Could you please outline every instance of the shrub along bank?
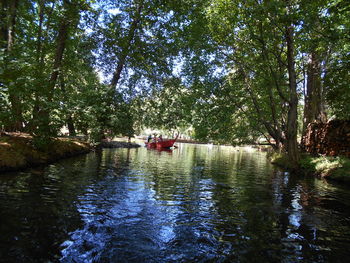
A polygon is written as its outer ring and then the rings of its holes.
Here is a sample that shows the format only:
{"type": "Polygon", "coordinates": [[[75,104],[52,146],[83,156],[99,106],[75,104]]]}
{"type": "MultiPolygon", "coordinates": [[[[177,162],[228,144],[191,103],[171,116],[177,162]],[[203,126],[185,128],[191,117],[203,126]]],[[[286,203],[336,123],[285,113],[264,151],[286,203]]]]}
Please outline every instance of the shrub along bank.
{"type": "MultiPolygon", "coordinates": [[[[314,156],[305,153],[301,155],[300,166],[302,171],[308,174],[312,174],[329,179],[350,183],[350,159],[346,157],[339,156],[335,157],[329,156],[314,156]]],[[[272,163],[278,166],[282,167],[286,169],[290,169],[289,164],[290,163],[288,158],[285,154],[277,153],[273,153],[270,157],[272,163]]]]}

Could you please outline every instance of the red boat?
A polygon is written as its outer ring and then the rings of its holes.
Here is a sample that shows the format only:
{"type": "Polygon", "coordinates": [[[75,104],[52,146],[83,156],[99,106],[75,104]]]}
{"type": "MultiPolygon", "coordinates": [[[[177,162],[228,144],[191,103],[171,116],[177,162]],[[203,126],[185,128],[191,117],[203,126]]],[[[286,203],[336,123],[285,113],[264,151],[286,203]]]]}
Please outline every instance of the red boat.
{"type": "Polygon", "coordinates": [[[174,138],[176,139],[166,140],[164,140],[156,142],[145,142],[146,146],[149,148],[159,149],[164,148],[169,148],[173,146],[177,139],[178,135],[174,138]]]}

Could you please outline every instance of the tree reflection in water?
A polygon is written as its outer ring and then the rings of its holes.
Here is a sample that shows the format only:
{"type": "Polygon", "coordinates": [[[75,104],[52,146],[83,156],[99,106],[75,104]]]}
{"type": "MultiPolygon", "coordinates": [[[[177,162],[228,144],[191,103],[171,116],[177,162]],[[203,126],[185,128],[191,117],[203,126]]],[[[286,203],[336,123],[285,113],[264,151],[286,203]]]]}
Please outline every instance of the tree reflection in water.
{"type": "Polygon", "coordinates": [[[219,261],[248,262],[258,259],[262,262],[320,262],[341,259],[350,252],[349,209],[350,191],[344,187],[328,184],[313,178],[276,171],[269,163],[264,153],[236,151],[229,147],[214,146],[209,148],[204,145],[181,145],[171,152],[140,149],[111,149],[59,162],[44,169],[3,176],[0,180],[0,190],[1,226],[0,230],[1,258],[9,262],[17,261],[36,262],[40,261],[83,262],[167,262],[219,261]]]}

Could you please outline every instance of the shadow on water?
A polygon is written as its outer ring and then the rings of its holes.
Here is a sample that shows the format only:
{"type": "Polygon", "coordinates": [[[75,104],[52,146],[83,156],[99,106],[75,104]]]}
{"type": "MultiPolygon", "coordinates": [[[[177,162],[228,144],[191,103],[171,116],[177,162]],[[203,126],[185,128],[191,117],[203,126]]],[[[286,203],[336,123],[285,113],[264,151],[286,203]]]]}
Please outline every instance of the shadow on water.
{"type": "Polygon", "coordinates": [[[46,168],[2,175],[0,181],[0,258],[6,262],[221,262],[339,262],[350,255],[350,215],[349,204],[350,190],[340,185],[328,184],[319,180],[276,170],[270,165],[264,153],[236,151],[229,147],[208,147],[204,145],[181,145],[171,152],[145,149],[110,149],[62,161],[46,168]]]}

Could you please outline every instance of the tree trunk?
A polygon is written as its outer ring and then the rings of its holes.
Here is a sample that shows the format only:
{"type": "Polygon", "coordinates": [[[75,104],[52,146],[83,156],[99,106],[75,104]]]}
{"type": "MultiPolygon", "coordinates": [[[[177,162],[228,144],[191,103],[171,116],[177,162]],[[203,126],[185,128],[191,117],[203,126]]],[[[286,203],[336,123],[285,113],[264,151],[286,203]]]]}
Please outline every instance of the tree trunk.
{"type": "Polygon", "coordinates": [[[0,0],[0,22],[1,20],[0,27],[0,45],[1,49],[5,49],[7,45],[7,14],[8,4],[6,0],[2,0],[1,2],[0,0]]]}
{"type": "Polygon", "coordinates": [[[10,66],[12,61],[13,51],[13,47],[15,39],[15,28],[17,16],[18,0],[14,0],[9,3],[5,0],[2,4],[2,14],[6,19],[6,24],[1,30],[4,43],[5,50],[4,69],[4,76],[7,76],[3,84],[8,87],[9,100],[11,107],[11,113],[12,117],[10,122],[4,129],[10,131],[22,131],[24,122],[22,106],[22,101],[19,95],[18,89],[15,85],[14,80],[10,66]],[[6,10],[7,8],[7,14],[5,15],[6,10]]]}
{"type": "Polygon", "coordinates": [[[68,37],[68,33],[70,22],[67,18],[66,18],[61,21],[61,22],[57,39],[57,44],[54,61],[53,70],[50,77],[48,89],[48,101],[51,102],[53,98],[55,85],[56,85],[62,63],[64,51],[66,46],[66,42],[68,37]]]}
{"type": "Polygon", "coordinates": [[[42,36],[43,30],[44,14],[45,0],[39,0],[38,6],[39,14],[39,23],[38,28],[37,41],[36,46],[37,44],[36,52],[37,58],[36,58],[38,65],[41,63],[42,57],[42,36]]]}
{"type": "Polygon", "coordinates": [[[320,62],[315,51],[310,54],[310,59],[308,64],[307,73],[306,95],[305,98],[304,113],[303,134],[304,136],[308,124],[316,120],[323,122],[326,122],[326,115],[324,111],[324,104],[322,96],[321,70],[320,62]]]}
{"type": "Polygon", "coordinates": [[[69,136],[76,136],[76,132],[73,119],[72,117],[72,113],[68,110],[66,105],[70,104],[69,103],[68,95],[66,90],[65,83],[63,75],[61,75],[60,78],[60,84],[63,96],[63,103],[64,111],[66,111],[66,122],[69,132],[69,136]]]}
{"type": "Polygon", "coordinates": [[[293,26],[289,26],[286,30],[287,54],[287,63],[289,79],[289,104],[287,124],[286,139],[288,156],[291,163],[291,169],[299,169],[299,162],[300,158],[298,149],[297,138],[297,108],[298,104],[297,89],[296,74],[295,69],[294,46],[294,30],[293,26]]]}
{"type": "Polygon", "coordinates": [[[36,69],[36,84],[34,88],[34,95],[35,99],[34,104],[32,111],[32,117],[28,124],[26,128],[27,132],[31,133],[37,129],[36,125],[39,117],[40,106],[39,93],[38,86],[39,88],[42,80],[42,71],[44,67],[43,36],[43,30],[44,14],[45,0],[39,0],[38,3],[38,16],[39,20],[37,37],[36,50],[36,64],[37,62],[36,69]]]}
{"type": "Polygon", "coordinates": [[[14,40],[14,33],[16,21],[17,10],[18,4],[18,0],[12,0],[14,1],[10,1],[10,4],[8,10],[7,32],[7,51],[11,51],[13,46],[14,40]]]}
{"type": "Polygon", "coordinates": [[[253,88],[251,86],[250,81],[251,81],[249,77],[246,73],[242,67],[241,69],[240,69],[244,77],[247,92],[249,93],[251,99],[258,117],[258,121],[262,124],[263,124],[268,133],[275,141],[275,146],[274,148],[280,149],[283,144],[284,144],[285,138],[284,138],[282,130],[280,129],[278,125],[276,126],[272,123],[268,121],[264,118],[264,114],[261,111],[258,101],[258,97],[254,92],[253,88]]]}
{"type": "Polygon", "coordinates": [[[63,55],[66,47],[66,42],[68,38],[69,28],[72,22],[72,14],[73,10],[69,10],[74,6],[67,1],[63,1],[66,13],[66,15],[61,19],[57,39],[57,44],[54,59],[53,68],[48,84],[45,88],[40,91],[44,94],[45,102],[41,104],[37,115],[39,126],[40,124],[39,130],[46,135],[54,134],[50,127],[51,104],[53,100],[55,88],[58,78],[63,59],[63,55]]]}
{"type": "MultiPolygon", "coordinates": [[[[141,19],[141,14],[143,7],[143,0],[140,0],[136,10],[135,11],[133,20],[131,24],[130,25],[128,34],[126,38],[126,40],[123,44],[121,50],[121,52],[118,57],[118,62],[110,84],[110,90],[111,96],[115,96],[116,94],[115,90],[117,86],[121,76],[121,74],[126,62],[126,60],[130,52],[132,44],[133,39],[134,41],[135,34],[141,19]]],[[[104,139],[105,138],[104,129],[102,126],[99,132],[100,134],[100,138],[104,139]]]]}
{"type": "Polygon", "coordinates": [[[126,60],[126,59],[129,54],[131,48],[132,42],[134,38],[136,30],[140,21],[142,8],[143,8],[143,1],[140,1],[140,2],[135,12],[133,21],[132,22],[130,26],[128,34],[125,42],[122,48],[122,50],[118,58],[118,63],[115,71],[112,78],[110,86],[111,86],[111,89],[115,89],[120,79],[121,73],[124,67],[126,60]]]}
{"type": "Polygon", "coordinates": [[[76,132],[72,116],[70,115],[69,115],[66,122],[67,122],[67,124],[69,132],[69,136],[76,136],[76,132]]]}

